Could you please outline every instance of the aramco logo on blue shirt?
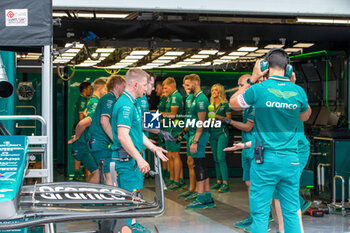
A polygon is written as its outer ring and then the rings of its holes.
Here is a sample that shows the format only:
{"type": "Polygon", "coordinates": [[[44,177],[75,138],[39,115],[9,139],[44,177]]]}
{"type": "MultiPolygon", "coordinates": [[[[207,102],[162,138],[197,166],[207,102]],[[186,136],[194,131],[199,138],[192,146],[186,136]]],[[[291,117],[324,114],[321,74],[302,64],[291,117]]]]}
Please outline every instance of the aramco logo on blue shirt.
{"type": "Polygon", "coordinates": [[[160,117],[161,115],[159,111],[158,110],[155,112],[144,112],[144,128],[147,129],[160,129],[160,117]]]}

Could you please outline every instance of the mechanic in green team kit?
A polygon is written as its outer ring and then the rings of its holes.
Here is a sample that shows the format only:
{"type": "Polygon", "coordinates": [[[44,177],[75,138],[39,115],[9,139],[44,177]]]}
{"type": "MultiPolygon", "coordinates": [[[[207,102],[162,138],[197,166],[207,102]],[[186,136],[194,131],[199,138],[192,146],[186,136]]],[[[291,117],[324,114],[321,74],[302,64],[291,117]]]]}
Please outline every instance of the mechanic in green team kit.
{"type": "MultiPolygon", "coordinates": [[[[229,138],[229,134],[228,129],[226,124],[222,124],[220,128],[216,128],[214,127],[210,129],[210,144],[215,164],[217,182],[211,187],[211,190],[217,190],[222,193],[227,192],[230,190],[228,182],[229,179],[228,174],[228,168],[226,160],[226,153],[222,150],[227,147],[229,138]]],[[[215,113],[215,119],[219,120],[224,118],[231,119],[231,110],[229,107],[224,88],[221,84],[214,84],[211,89],[211,96],[210,101],[211,105],[209,106],[215,113]]]]}

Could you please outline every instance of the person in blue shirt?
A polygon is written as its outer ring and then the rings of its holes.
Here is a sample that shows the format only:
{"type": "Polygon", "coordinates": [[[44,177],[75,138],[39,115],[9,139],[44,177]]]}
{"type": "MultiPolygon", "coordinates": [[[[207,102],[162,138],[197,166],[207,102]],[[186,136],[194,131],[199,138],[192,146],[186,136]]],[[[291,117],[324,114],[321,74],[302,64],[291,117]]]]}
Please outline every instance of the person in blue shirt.
{"type": "Polygon", "coordinates": [[[230,100],[230,107],[234,110],[241,110],[253,106],[255,107],[256,149],[262,151],[262,153],[255,153],[257,160],[252,162],[250,175],[251,181],[250,195],[249,199],[250,203],[250,210],[253,220],[251,231],[255,233],[268,232],[268,221],[270,210],[270,204],[274,191],[277,190],[280,195],[280,201],[283,215],[285,231],[289,233],[299,233],[301,230],[299,219],[297,212],[300,207],[299,200],[299,168],[300,164],[298,156],[298,143],[297,128],[299,120],[306,121],[310,117],[311,111],[308,105],[307,97],[305,91],[300,87],[290,82],[289,78],[291,67],[288,55],[283,49],[273,49],[267,54],[262,68],[261,66],[262,60],[258,60],[254,67],[252,75],[243,88],[235,93],[230,100]],[[260,78],[264,76],[268,71],[268,79],[262,83],[253,85],[260,78]],[[262,160],[260,155],[264,156],[262,160]]]}
{"type": "MultiPolygon", "coordinates": [[[[147,80],[148,74],[144,71],[140,69],[131,69],[125,74],[126,84],[125,89],[113,108],[112,121],[111,121],[113,137],[112,151],[112,157],[116,164],[116,169],[118,176],[117,181],[119,187],[131,191],[140,191],[143,187],[143,174],[149,172],[150,166],[142,155],[144,146],[159,157],[163,161],[168,161],[167,157],[163,154],[168,152],[162,148],[155,145],[147,138],[143,132],[141,112],[137,104],[136,98],[141,98],[147,89],[147,80]]],[[[142,232],[149,232],[148,230],[138,223],[129,219],[127,222],[133,231],[142,232]]]]}

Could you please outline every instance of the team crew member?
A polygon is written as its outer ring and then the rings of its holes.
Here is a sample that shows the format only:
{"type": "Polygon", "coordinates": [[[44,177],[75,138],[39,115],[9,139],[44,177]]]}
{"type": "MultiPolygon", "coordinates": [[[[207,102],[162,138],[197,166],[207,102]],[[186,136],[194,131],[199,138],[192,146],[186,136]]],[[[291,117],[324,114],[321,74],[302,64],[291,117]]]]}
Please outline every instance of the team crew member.
{"type": "Polygon", "coordinates": [[[274,190],[277,190],[280,195],[280,199],[284,221],[285,231],[289,233],[300,232],[301,230],[297,212],[300,206],[298,198],[299,184],[299,161],[297,153],[298,147],[298,138],[296,131],[299,119],[306,121],[311,114],[311,110],[308,106],[306,94],[302,88],[290,82],[289,77],[292,71],[288,55],[283,49],[273,49],[266,55],[266,59],[261,65],[261,60],[257,61],[254,67],[252,76],[243,87],[234,94],[230,100],[230,107],[235,110],[241,110],[255,105],[255,123],[257,139],[256,146],[256,150],[262,153],[255,153],[256,160],[252,162],[251,169],[250,210],[253,221],[251,230],[255,233],[268,232],[268,221],[270,210],[270,204],[274,190]],[[263,76],[269,71],[269,79],[260,84],[250,85],[263,76]]]}
{"type": "MultiPolygon", "coordinates": [[[[178,115],[183,115],[183,99],[181,95],[176,88],[176,83],[175,78],[169,77],[163,81],[163,92],[167,98],[165,110],[162,114],[164,118],[165,126],[168,126],[164,130],[168,132],[173,136],[176,136],[182,132],[182,128],[178,125],[179,119],[178,115]],[[177,125],[173,125],[174,122],[177,125]]],[[[180,148],[181,144],[176,142],[165,142],[166,148],[168,152],[167,157],[169,158],[170,176],[170,181],[174,182],[168,184],[167,189],[173,191],[180,190],[186,186],[183,179],[183,169],[182,162],[180,156],[180,148]]]]}
{"type": "MultiPolygon", "coordinates": [[[[92,172],[95,166],[92,164],[95,162],[91,162],[91,155],[88,159],[86,156],[88,148],[87,143],[88,145],[88,131],[91,124],[92,118],[96,108],[99,98],[106,94],[106,82],[101,78],[94,80],[93,85],[94,90],[93,94],[91,98],[88,102],[86,110],[87,116],[78,123],[75,129],[75,135],[73,135],[71,140],[68,141],[69,144],[73,143],[79,139],[79,144],[85,144],[85,146],[81,147],[73,145],[72,148],[72,154],[74,155],[75,159],[80,160],[88,166],[91,170],[88,169],[89,172],[92,172]]],[[[98,179],[98,176],[96,179],[97,171],[91,175],[87,172],[88,181],[95,183],[98,179]]]]}
{"type": "Polygon", "coordinates": [[[110,164],[112,157],[112,151],[110,148],[110,146],[113,141],[112,129],[110,123],[112,115],[114,105],[121,94],[125,87],[125,80],[123,76],[117,75],[111,75],[107,81],[107,88],[109,92],[102,97],[99,101],[96,108],[95,114],[94,114],[89,132],[90,138],[90,151],[98,164],[100,160],[104,160],[103,168],[106,178],[106,182],[108,185],[112,185],[112,175],[115,176],[115,174],[110,174],[110,164]]]}
{"type": "MultiPolygon", "coordinates": [[[[88,142],[88,127],[87,129],[83,131],[82,135],[80,137],[73,141],[70,140],[68,143],[72,143],[72,147],[71,149],[74,159],[80,162],[88,169],[89,173],[86,178],[86,181],[92,183],[98,183],[99,181],[98,164],[90,153],[87,142],[88,142]]],[[[85,117],[91,117],[95,113],[92,111],[85,117]]]]}
{"type": "MultiPolygon", "coordinates": [[[[147,80],[148,74],[140,69],[130,69],[126,74],[126,85],[125,89],[113,108],[112,122],[113,142],[112,148],[113,152],[113,157],[116,161],[116,168],[118,175],[118,186],[129,191],[141,190],[143,187],[143,174],[148,172],[150,170],[150,166],[145,160],[142,155],[143,146],[156,154],[161,160],[166,161],[169,159],[162,153],[166,153],[166,151],[160,147],[154,145],[145,135],[142,128],[142,119],[140,110],[137,105],[136,99],[141,98],[147,89],[147,80]]],[[[134,221],[133,224],[130,220],[126,220],[132,229],[145,232],[149,232],[142,226],[134,221]]]]}
{"type": "Polygon", "coordinates": [[[198,189],[198,195],[196,200],[185,207],[191,209],[204,209],[210,207],[214,207],[215,204],[211,196],[208,173],[207,170],[205,156],[205,148],[209,140],[208,128],[203,127],[202,123],[208,119],[208,109],[209,103],[208,99],[204,94],[201,89],[200,84],[200,78],[197,74],[192,74],[187,77],[191,81],[185,84],[190,91],[193,95],[193,99],[192,104],[190,110],[190,115],[189,120],[194,120],[197,127],[189,127],[189,136],[190,150],[191,156],[194,160],[194,169],[196,177],[198,189]]]}
{"type": "MultiPolygon", "coordinates": [[[[222,193],[229,192],[230,189],[228,183],[229,178],[228,175],[228,168],[226,160],[226,153],[222,150],[227,147],[229,138],[229,133],[226,124],[221,124],[221,128],[214,128],[214,127],[210,129],[210,144],[215,164],[217,182],[210,188],[213,190],[217,190],[222,193]]],[[[215,115],[215,119],[219,120],[224,118],[231,119],[231,110],[229,107],[224,88],[221,84],[214,84],[211,89],[211,95],[210,102],[212,106],[214,106],[215,115]]]]}
{"type": "MultiPolygon", "coordinates": [[[[304,130],[304,123],[301,121],[299,121],[297,131],[298,137],[299,135],[298,142],[298,154],[300,165],[300,170],[299,174],[301,178],[301,176],[303,171],[309,159],[310,151],[310,144],[305,135],[304,130]]],[[[280,205],[278,198],[278,193],[274,193],[275,202],[275,206],[276,212],[278,219],[278,228],[280,233],[284,233],[284,227],[282,213],[280,205]]],[[[298,215],[299,215],[302,233],[304,233],[303,225],[302,220],[302,214],[310,207],[311,203],[311,202],[307,201],[300,195],[299,194],[300,208],[298,211],[298,215]]],[[[295,83],[296,79],[294,72],[291,77],[291,82],[295,83]]]]}
{"type": "MultiPolygon", "coordinates": [[[[163,93],[162,82],[163,81],[157,81],[156,83],[156,87],[155,92],[156,90],[156,97],[157,95],[160,99],[159,103],[157,108],[159,112],[164,112],[165,110],[166,102],[166,98],[163,93]]],[[[168,171],[167,164],[169,163],[163,162],[162,163],[162,175],[164,179],[168,179],[170,174],[169,169],[168,171]]],[[[165,148],[165,143],[164,139],[160,136],[158,136],[158,143],[161,147],[165,148]]],[[[161,120],[161,124],[160,129],[163,130],[162,123],[163,125],[163,117],[161,120]]]]}
{"type": "MultiPolygon", "coordinates": [[[[77,100],[74,107],[75,115],[73,127],[73,132],[80,120],[84,119],[85,115],[84,112],[86,108],[89,96],[90,96],[92,91],[91,84],[90,82],[83,82],[79,85],[80,95],[77,100]]],[[[75,180],[79,179],[80,175],[80,170],[81,162],[75,159],[74,160],[74,168],[75,172],[74,177],[75,180]]]]}
{"type": "MultiPolygon", "coordinates": [[[[194,161],[192,157],[191,158],[190,147],[188,129],[189,128],[185,128],[182,133],[182,134],[187,142],[186,144],[187,154],[187,163],[189,171],[189,189],[185,192],[179,195],[178,197],[180,198],[184,198],[189,201],[192,201],[196,199],[198,194],[196,187],[196,177],[193,166],[194,165],[194,161]]],[[[190,115],[190,109],[192,104],[193,96],[190,89],[185,87],[191,87],[190,81],[188,76],[185,76],[183,80],[183,87],[187,94],[188,95],[185,101],[185,124],[188,120],[190,115]]]]}
{"type": "MultiPolygon", "coordinates": [[[[250,106],[242,111],[242,122],[235,121],[230,119],[223,119],[222,122],[228,124],[229,124],[242,131],[242,143],[246,143],[252,140],[255,115],[254,107],[250,106]]],[[[253,157],[253,153],[252,149],[247,148],[243,148],[242,155],[242,162],[243,176],[242,178],[246,185],[248,190],[248,197],[250,192],[250,172],[251,162],[253,157]]],[[[252,219],[250,215],[245,219],[234,224],[235,227],[240,228],[244,228],[250,226],[252,223],[252,219]]],[[[238,81],[239,89],[243,88],[248,79],[252,75],[246,74],[240,77],[238,81]]]]}

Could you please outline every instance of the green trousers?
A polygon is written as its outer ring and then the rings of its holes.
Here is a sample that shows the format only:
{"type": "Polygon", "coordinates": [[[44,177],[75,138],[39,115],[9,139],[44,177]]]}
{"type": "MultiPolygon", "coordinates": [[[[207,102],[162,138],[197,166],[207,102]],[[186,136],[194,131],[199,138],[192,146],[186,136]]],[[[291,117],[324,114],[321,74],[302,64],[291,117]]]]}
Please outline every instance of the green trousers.
{"type": "Polygon", "coordinates": [[[283,216],[284,226],[285,232],[292,233],[300,233],[301,231],[299,219],[297,212],[300,208],[299,197],[299,181],[300,165],[298,155],[299,154],[285,151],[278,152],[265,150],[264,153],[264,164],[257,164],[253,159],[251,166],[250,176],[251,180],[250,195],[249,199],[250,205],[250,212],[253,219],[252,232],[257,233],[268,233],[268,220],[270,212],[270,205],[273,194],[275,190],[278,192],[283,216]]]}
{"type": "Polygon", "coordinates": [[[210,136],[210,144],[215,164],[216,174],[217,180],[222,181],[228,181],[229,177],[228,176],[228,168],[226,160],[226,152],[222,150],[228,146],[228,133],[226,132],[221,132],[219,133],[211,133],[210,136]]]}

